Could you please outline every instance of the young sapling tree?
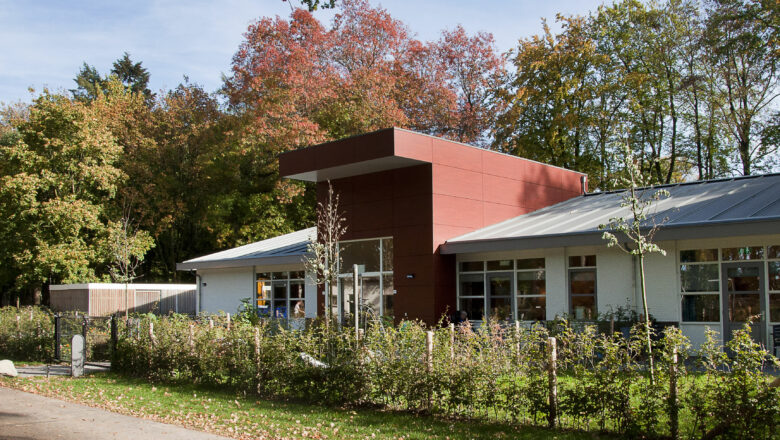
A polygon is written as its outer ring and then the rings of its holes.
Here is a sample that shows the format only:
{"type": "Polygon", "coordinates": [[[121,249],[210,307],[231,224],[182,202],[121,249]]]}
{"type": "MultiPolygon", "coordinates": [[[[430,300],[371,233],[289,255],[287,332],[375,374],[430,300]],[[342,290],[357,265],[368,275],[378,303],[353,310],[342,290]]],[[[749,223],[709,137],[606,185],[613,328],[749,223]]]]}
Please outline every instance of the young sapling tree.
{"type": "Polygon", "coordinates": [[[616,247],[638,259],[639,269],[640,287],[644,318],[644,327],[649,360],[650,380],[654,383],[654,372],[651,335],[650,315],[648,308],[645,275],[645,259],[648,254],[655,253],[666,255],[666,251],[653,242],[657,230],[669,219],[665,218],[659,222],[652,211],[655,204],[663,198],[669,196],[669,192],[662,189],[656,190],[642,173],[639,163],[635,158],[629,145],[623,142],[620,146],[620,159],[623,163],[624,169],[623,175],[619,179],[620,186],[628,188],[622,193],[620,206],[629,210],[629,217],[614,217],[609,219],[609,223],[599,225],[599,229],[604,231],[602,238],[607,241],[607,247],[616,247]]]}
{"type": "Polygon", "coordinates": [[[334,190],[329,180],[328,187],[327,199],[318,203],[317,208],[317,234],[315,240],[309,243],[307,257],[303,260],[307,275],[311,277],[316,284],[322,286],[324,294],[325,314],[325,324],[329,326],[332,311],[330,303],[331,291],[337,284],[339,267],[341,262],[338,247],[340,239],[347,232],[346,220],[339,208],[339,196],[334,190]]]}
{"type": "Polygon", "coordinates": [[[146,252],[154,246],[154,240],[147,231],[136,229],[128,215],[115,222],[109,222],[108,243],[111,260],[110,274],[115,283],[124,283],[125,317],[129,315],[128,284],[138,277],[137,271],[144,259],[146,252]]]}

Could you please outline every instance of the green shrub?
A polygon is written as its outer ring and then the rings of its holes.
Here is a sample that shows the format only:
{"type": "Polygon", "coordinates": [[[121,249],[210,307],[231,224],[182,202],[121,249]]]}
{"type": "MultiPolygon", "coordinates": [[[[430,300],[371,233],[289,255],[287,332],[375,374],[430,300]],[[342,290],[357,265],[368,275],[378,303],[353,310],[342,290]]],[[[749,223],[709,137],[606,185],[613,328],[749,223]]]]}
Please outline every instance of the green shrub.
{"type": "Polygon", "coordinates": [[[50,361],[54,355],[54,333],[53,314],[47,309],[40,307],[23,307],[19,309],[15,307],[2,307],[0,311],[0,359],[11,359],[17,361],[50,361]]]}
{"type": "Polygon", "coordinates": [[[717,428],[724,437],[742,435],[758,438],[775,435],[778,413],[778,390],[769,387],[762,369],[769,360],[768,354],[750,340],[747,334],[739,334],[728,344],[735,357],[725,356],[711,339],[698,354],[700,363],[693,370],[685,368],[689,345],[678,329],[667,328],[653,347],[657,367],[654,383],[648,373],[642,325],[635,328],[627,341],[620,333],[605,336],[593,326],[573,326],[565,320],[524,328],[486,323],[476,330],[468,326],[427,328],[419,322],[402,322],[399,326],[372,325],[358,342],[353,329],[326,328],[322,322],[311,322],[302,330],[290,330],[276,322],[239,319],[229,324],[225,315],[193,321],[184,316],[159,317],[151,315],[120,323],[120,338],[114,360],[114,369],[156,381],[186,381],[256,393],[260,396],[334,405],[379,405],[395,409],[436,413],[451,416],[485,418],[546,426],[550,409],[547,340],[554,333],[558,349],[558,425],[574,429],[610,432],[633,438],[666,438],[674,433],[672,420],[683,420],[682,435],[695,439],[717,428]],[[426,348],[426,331],[433,331],[433,350],[429,358],[426,348]],[[671,373],[676,371],[679,399],[673,399],[671,373]],[[679,363],[672,363],[676,352],[679,363]]]}

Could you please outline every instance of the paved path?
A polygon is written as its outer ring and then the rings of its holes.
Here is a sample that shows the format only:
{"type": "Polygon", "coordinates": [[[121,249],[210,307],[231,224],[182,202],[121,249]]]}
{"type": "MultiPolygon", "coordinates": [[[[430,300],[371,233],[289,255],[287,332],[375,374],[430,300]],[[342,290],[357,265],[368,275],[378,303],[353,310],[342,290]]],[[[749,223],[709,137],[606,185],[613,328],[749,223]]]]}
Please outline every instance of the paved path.
{"type": "Polygon", "coordinates": [[[100,409],[84,406],[7,388],[0,387],[0,440],[41,440],[45,439],[80,440],[103,440],[107,439],[128,440],[158,439],[169,440],[227,440],[226,438],[180,427],[118,414],[100,409]]]}
{"type": "MultiPolygon", "coordinates": [[[[56,365],[16,366],[19,377],[45,376],[71,376],[71,368],[69,365],[61,364],[56,365]]],[[[96,362],[94,363],[86,363],[84,366],[84,375],[93,373],[110,371],[110,362],[96,362]]]]}

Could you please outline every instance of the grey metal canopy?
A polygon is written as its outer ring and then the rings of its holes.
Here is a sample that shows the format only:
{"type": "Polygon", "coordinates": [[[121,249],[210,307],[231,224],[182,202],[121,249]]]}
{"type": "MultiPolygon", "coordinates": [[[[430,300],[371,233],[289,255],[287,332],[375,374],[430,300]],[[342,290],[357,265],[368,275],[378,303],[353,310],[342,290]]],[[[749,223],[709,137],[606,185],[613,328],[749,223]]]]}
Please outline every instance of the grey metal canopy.
{"type": "MultiPolygon", "coordinates": [[[[780,233],[780,174],[761,175],[667,185],[645,188],[638,191],[647,197],[659,189],[664,189],[671,194],[654,204],[652,214],[657,221],[667,220],[656,235],[656,240],[716,237],[724,236],[780,233]]],[[[442,246],[441,253],[447,254],[584,245],[605,244],[598,226],[616,217],[631,218],[629,209],[620,206],[625,190],[590,193],[450,239],[442,246]]]]}
{"type": "Polygon", "coordinates": [[[210,268],[244,267],[248,266],[263,265],[301,264],[307,252],[309,243],[316,238],[316,228],[313,227],[215,253],[192,259],[177,264],[177,270],[188,270],[210,268]]]}

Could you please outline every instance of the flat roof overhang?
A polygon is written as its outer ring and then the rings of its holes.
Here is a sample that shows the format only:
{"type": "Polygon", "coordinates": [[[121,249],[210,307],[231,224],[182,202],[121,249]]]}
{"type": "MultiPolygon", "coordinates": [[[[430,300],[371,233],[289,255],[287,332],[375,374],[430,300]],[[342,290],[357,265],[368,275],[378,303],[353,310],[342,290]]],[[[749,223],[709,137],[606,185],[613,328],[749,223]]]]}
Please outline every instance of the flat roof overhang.
{"type": "MultiPolygon", "coordinates": [[[[602,237],[603,231],[588,230],[561,234],[550,234],[533,236],[513,237],[447,242],[442,245],[440,250],[441,254],[455,254],[537,249],[579,246],[606,245],[606,241],[602,237]]],[[[766,219],[710,221],[705,223],[692,223],[665,225],[658,230],[654,238],[654,242],[670,240],[717,238],[736,236],[780,234],[780,218],[767,218],[766,219]]]]}
{"type": "Polygon", "coordinates": [[[313,182],[317,182],[408,167],[432,162],[431,141],[433,137],[395,128],[388,128],[366,134],[355,136],[283,153],[279,157],[280,175],[288,178],[313,182]]]}
{"type": "MultiPolygon", "coordinates": [[[[443,160],[441,155],[456,154],[465,150],[478,150],[499,156],[509,164],[529,162],[537,162],[511,155],[484,149],[466,144],[408,130],[393,127],[373,132],[286,152],[279,155],[279,173],[283,177],[313,182],[318,182],[432,163],[443,160]]],[[[548,167],[559,168],[554,166],[543,164],[548,167]]]]}

